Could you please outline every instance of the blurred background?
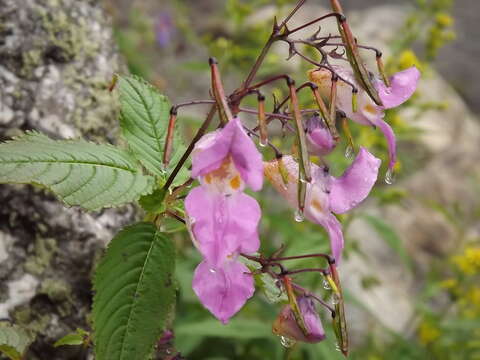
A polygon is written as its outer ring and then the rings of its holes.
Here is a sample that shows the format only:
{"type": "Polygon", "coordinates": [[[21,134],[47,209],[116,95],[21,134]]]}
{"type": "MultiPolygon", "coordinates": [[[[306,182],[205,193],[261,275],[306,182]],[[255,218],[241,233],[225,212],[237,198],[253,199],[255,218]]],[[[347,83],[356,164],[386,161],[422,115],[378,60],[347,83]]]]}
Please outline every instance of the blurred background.
{"type": "MultiPolygon", "coordinates": [[[[398,138],[399,159],[396,183],[387,186],[383,180],[384,168],[371,197],[355,210],[341,217],[346,239],[345,259],[339,271],[347,300],[346,311],[350,333],[351,359],[480,359],[480,124],[478,120],[480,76],[477,70],[480,44],[474,35],[480,19],[480,2],[472,0],[343,0],[344,9],[358,41],[382,49],[389,74],[416,65],[422,72],[421,84],[413,98],[400,108],[388,111],[387,118],[398,138]]],[[[174,102],[209,98],[208,56],[217,56],[227,93],[239,86],[269,35],[273,17],[286,14],[295,2],[290,0],[105,0],[101,2],[83,2],[87,11],[78,15],[96,21],[86,27],[102,36],[88,42],[97,56],[62,60],[63,52],[53,52],[46,64],[33,64],[32,76],[16,72],[26,92],[35,81],[53,94],[45,79],[53,78],[51,66],[58,66],[60,80],[71,61],[76,61],[75,69],[85,76],[85,85],[105,90],[114,71],[129,71],[153,83],[174,102]],[[43,65],[45,73],[36,74],[43,65]]],[[[179,299],[175,324],[175,348],[189,359],[340,359],[328,314],[320,309],[328,339],[318,344],[300,344],[285,349],[271,332],[271,324],[280,310],[280,305],[260,291],[227,326],[220,325],[201,305],[191,289],[192,273],[200,258],[184,231],[176,234],[180,259],[178,267],[179,299]]],[[[287,256],[328,251],[328,241],[322,227],[306,222],[295,222],[293,213],[267,183],[261,194],[255,194],[263,208],[261,227],[262,251],[268,255],[285,243],[287,256]]],[[[108,125],[116,107],[99,107],[107,101],[96,93],[88,94],[82,88],[71,91],[89,99],[83,120],[38,120],[31,112],[43,103],[40,95],[35,95],[36,106],[12,102],[13,115],[11,122],[0,122],[0,137],[10,137],[19,129],[37,128],[60,136],[82,135],[90,138],[115,140],[117,134],[108,125]],[[92,125],[91,116],[102,120],[103,125],[92,125]]],[[[72,299],[80,299],[88,306],[88,277],[93,259],[110,236],[112,230],[133,218],[133,210],[121,210],[121,221],[117,213],[106,211],[70,226],[83,232],[96,221],[98,231],[82,235],[82,255],[90,259],[82,268],[82,274],[71,275],[84,290],[73,289],[72,299]]],[[[46,290],[39,291],[46,278],[58,281],[58,275],[47,270],[36,273],[27,267],[25,273],[32,273],[36,280],[25,285],[34,292],[14,305],[0,302],[0,310],[17,321],[29,325],[40,322],[19,305],[46,306],[55,314],[65,300],[46,290]]],[[[287,62],[288,49],[280,45],[273,48],[259,74],[259,79],[285,72],[299,81],[305,81],[309,66],[295,58],[287,62]]],[[[379,131],[351,123],[356,145],[365,146],[386,162],[386,141],[379,131]]],[[[186,138],[190,138],[204,117],[206,109],[200,106],[182,109],[180,119],[186,138]]],[[[328,0],[310,1],[294,18],[291,24],[301,24],[328,11],[328,0]]],[[[351,161],[344,156],[346,144],[343,139],[340,145],[327,159],[334,174],[340,175],[351,161]]],[[[297,281],[328,300],[330,294],[317,276],[303,276],[297,281]]],[[[17,209],[11,201],[0,212],[5,225],[2,230],[14,239],[25,235],[12,232],[20,223],[7,219],[7,210],[17,209]]],[[[51,353],[43,344],[37,344],[33,354],[51,354],[51,359],[84,359],[85,353],[51,353]]],[[[16,257],[16,262],[37,261],[46,250],[37,244],[16,257]]],[[[7,283],[21,276],[13,274],[13,263],[4,262],[0,267],[0,276],[7,283]]],[[[89,316],[80,312],[77,318],[66,320],[59,315],[62,330],[74,328],[89,316]]],[[[69,253],[60,239],[45,267],[69,253]]],[[[274,143],[288,154],[291,144],[274,128],[274,143]]],[[[6,253],[26,245],[14,240],[5,241],[6,253]]],[[[288,89],[272,86],[268,90],[281,99],[288,89]]],[[[4,66],[11,71],[15,60],[4,51],[4,66]]],[[[327,21],[321,25],[325,34],[335,31],[335,23],[327,21]]],[[[291,263],[292,268],[315,266],[312,261],[291,263]]],[[[60,336],[43,317],[49,336],[60,336]]],[[[368,64],[374,63],[373,53],[364,52],[368,64]]],[[[42,111],[48,114],[56,108],[49,102],[42,111]]],[[[0,67],[0,81],[11,82],[0,67]]],[[[308,37],[317,29],[312,28],[298,36],[308,37]]],[[[55,93],[66,94],[73,86],[65,81],[66,90],[55,93]]],[[[308,106],[312,99],[301,97],[302,106],[308,106]]],[[[0,43],[0,52],[13,43],[0,43]]],[[[264,158],[273,158],[269,150],[264,150],[264,158]]],[[[255,101],[249,99],[245,104],[255,108],[255,101]]],[[[73,9],[73,2],[61,0],[73,9]]],[[[28,212],[21,212],[20,219],[28,216],[28,212]]],[[[72,209],[70,216],[81,216],[72,209]]]]}

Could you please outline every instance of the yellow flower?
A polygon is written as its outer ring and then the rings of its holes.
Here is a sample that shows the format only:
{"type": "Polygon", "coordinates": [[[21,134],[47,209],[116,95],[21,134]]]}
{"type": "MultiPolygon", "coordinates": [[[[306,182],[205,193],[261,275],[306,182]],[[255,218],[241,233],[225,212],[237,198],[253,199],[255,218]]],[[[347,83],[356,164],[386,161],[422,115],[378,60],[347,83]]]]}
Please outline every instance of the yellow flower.
{"type": "Polygon", "coordinates": [[[436,340],[440,337],[441,334],[439,330],[429,322],[424,322],[420,325],[419,330],[419,338],[421,343],[425,345],[426,345],[436,340]]]}
{"type": "Polygon", "coordinates": [[[453,261],[464,274],[469,275],[473,275],[478,272],[480,272],[480,247],[474,247],[470,246],[472,247],[467,247],[462,255],[458,255],[453,258],[453,261]]]}
{"type": "Polygon", "coordinates": [[[443,288],[448,289],[452,289],[458,286],[458,282],[457,279],[453,278],[449,278],[451,279],[447,279],[441,282],[440,285],[443,288]]]}
{"type": "Polygon", "coordinates": [[[450,27],[453,25],[454,21],[454,20],[449,14],[445,13],[438,13],[436,16],[436,22],[439,26],[446,27],[450,27]]]}
{"type": "Polygon", "coordinates": [[[400,70],[403,70],[408,68],[412,66],[416,66],[419,70],[422,70],[422,64],[415,54],[412,50],[404,50],[400,55],[398,63],[400,70]]]}

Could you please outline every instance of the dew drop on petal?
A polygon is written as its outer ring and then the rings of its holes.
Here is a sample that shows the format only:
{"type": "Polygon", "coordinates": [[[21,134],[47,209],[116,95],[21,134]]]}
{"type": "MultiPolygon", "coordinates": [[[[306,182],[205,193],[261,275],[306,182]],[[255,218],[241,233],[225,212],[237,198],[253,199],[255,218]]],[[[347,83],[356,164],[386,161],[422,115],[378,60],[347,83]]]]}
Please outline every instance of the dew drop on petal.
{"type": "Polygon", "coordinates": [[[303,222],[304,220],[304,214],[302,210],[298,209],[297,209],[294,214],[295,221],[298,222],[303,222]]]}
{"type": "Polygon", "coordinates": [[[216,270],[212,268],[209,269],[210,273],[216,273],[216,270]]]}
{"type": "Polygon", "coordinates": [[[259,141],[259,145],[262,147],[266,147],[268,144],[268,140],[264,139],[260,139],[259,141]]]}
{"type": "Polygon", "coordinates": [[[323,288],[326,290],[331,290],[331,287],[329,283],[326,279],[323,279],[323,288]]]}
{"type": "Polygon", "coordinates": [[[353,158],[354,154],[354,150],[353,147],[349,145],[349,147],[348,145],[345,151],[345,156],[348,160],[349,159],[353,158]]]}
{"type": "Polygon", "coordinates": [[[341,351],[341,348],[339,344],[337,343],[335,343],[335,347],[336,351],[341,351]]]}
{"type": "Polygon", "coordinates": [[[296,341],[287,337],[283,336],[280,336],[280,339],[281,345],[287,348],[289,348],[295,345],[296,343],[296,341]]]}
{"type": "Polygon", "coordinates": [[[385,182],[389,185],[393,184],[395,180],[395,175],[393,169],[388,169],[385,176],[385,182]]]}

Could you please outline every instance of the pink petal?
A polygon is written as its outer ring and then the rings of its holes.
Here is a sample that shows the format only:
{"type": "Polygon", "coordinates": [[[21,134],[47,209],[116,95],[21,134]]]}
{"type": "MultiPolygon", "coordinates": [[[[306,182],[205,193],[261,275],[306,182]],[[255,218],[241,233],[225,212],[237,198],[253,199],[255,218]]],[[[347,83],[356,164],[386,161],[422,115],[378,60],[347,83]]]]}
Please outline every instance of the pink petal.
{"type": "MultiPolygon", "coordinates": [[[[313,164],[312,167],[313,180],[311,184],[307,184],[307,191],[305,207],[305,218],[324,227],[328,234],[331,245],[332,253],[336,261],[340,261],[341,252],[343,248],[344,241],[340,223],[331,212],[331,206],[330,202],[332,197],[331,188],[335,179],[327,173],[324,173],[323,169],[313,164]]],[[[291,156],[284,156],[282,160],[287,171],[289,180],[285,186],[278,171],[278,162],[273,162],[265,164],[265,174],[274,186],[293,208],[297,208],[298,164],[291,156]]]]}
{"type": "Polygon", "coordinates": [[[254,285],[253,278],[249,273],[248,268],[240,262],[234,261],[224,263],[222,267],[215,267],[211,265],[206,261],[202,261],[197,267],[195,271],[192,285],[195,292],[204,306],[218,319],[224,324],[228,323],[229,319],[239,311],[245,303],[254,293],[254,285]]]}
{"type": "Polygon", "coordinates": [[[376,124],[380,129],[384,135],[387,141],[388,150],[389,154],[389,161],[388,168],[392,170],[396,162],[396,139],[395,134],[389,124],[384,121],[385,120],[381,120],[376,123],[376,124]]]}
{"type": "Polygon", "coordinates": [[[212,171],[218,169],[227,156],[231,155],[234,163],[242,178],[254,191],[260,190],[263,182],[263,170],[262,157],[255,145],[245,132],[239,119],[235,118],[221,129],[206,135],[196,144],[192,159],[192,177],[203,176],[212,171]]]}
{"type": "Polygon", "coordinates": [[[262,156],[258,150],[250,137],[246,134],[240,121],[237,117],[230,122],[236,125],[236,129],[231,148],[231,153],[235,166],[240,173],[241,177],[250,188],[255,191],[259,191],[262,187],[263,183],[263,167],[262,156]]]}
{"type": "Polygon", "coordinates": [[[378,172],[381,161],[370,153],[362,146],[357,156],[350,166],[341,177],[332,179],[330,194],[330,208],[335,213],[342,214],[357,206],[362,201],[367,197],[376,181],[378,176],[378,172]]]}
{"type": "Polygon", "coordinates": [[[342,230],[342,226],[341,224],[334,215],[330,213],[326,218],[322,219],[320,223],[326,229],[329,236],[332,255],[334,258],[337,265],[340,264],[342,252],[344,247],[344,239],[342,230]]]}
{"type": "Polygon", "coordinates": [[[208,261],[216,266],[224,262],[227,257],[236,258],[239,252],[253,253],[259,249],[259,241],[257,229],[261,214],[260,208],[255,199],[242,193],[226,196],[210,191],[205,186],[200,186],[191,190],[185,201],[185,207],[190,223],[194,244],[208,261]]]}
{"type": "Polygon", "coordinates": [[[303,318],[307,334],[304,333],[298,324],[290,305],[287,305],[283,307],[279,315],[273,325],[273,333],[280,336],[284,336],[291,339],[308,343],[316,343],[322,341],[325,337],[325,333],[318,314],[315,308],[315,305],[311,299],[301,295],[297,300],[301,314],[303,318]]]}
{"type": "Polygon", "coordinates": [[[399,72],[390,77],[390,82],[391,86],[387,87],[381,80],[374,83],[377,90],[385,108],[387,109],[399,106],[410,98],[415,91],[421,74],[417,68],[414,66],[399,72]]]}
{"type": "MultiPolygon", "coordinates": [[[[339,80],[337,84],[337,97],[336,106],[345,113],[347,118],[362,125],[374,125],[378,119],[384,118],[383,108],[376,105],[373,101],[357,82],[352,69],[348,67],[344,67],[339,65],[332,65],[333,68],[342,79],[354,84],[358,91],[357,96],[357,111],[353,112],[352,101],[352,87],[344,81],[339,80]]],[[[331,82],[331,74],[329,70],[325,69],[321,69],[310,73],[310,80],[316,83],[324,96],[328,98],[330,96],[331,82]]]]}
{"type": "Polygon", "coordinates": [[[308,342],[313,343],[321,341],[325,338],[325,333],[319,316],[316,310],[315,304],[312,299],[308,297],[303,296],[297,298],[298,306],[299,304],[300,311],[303,316],[305,326],[309,334],[307,336],[308,342]]]}
{"type": "Polygon", "coordinates": [[[327,128],[317,128],[308,133],[307,132],[307,137],[309,152],[313,155],[319,155],[321,156],[326,155],[333,151],[336,145],[336,143],[327,128]]]}
{"type": "Polygon", "coordinates": [[[212,133],[206,134],[196,143],[192,158],[192,169],[191,176],[195,178],[203,176],[212,171],[218,169],[224,160],[228,155],[230,151],[232,141],[237,127],[235,123],[229,122],[225,127],[212,133]]]}

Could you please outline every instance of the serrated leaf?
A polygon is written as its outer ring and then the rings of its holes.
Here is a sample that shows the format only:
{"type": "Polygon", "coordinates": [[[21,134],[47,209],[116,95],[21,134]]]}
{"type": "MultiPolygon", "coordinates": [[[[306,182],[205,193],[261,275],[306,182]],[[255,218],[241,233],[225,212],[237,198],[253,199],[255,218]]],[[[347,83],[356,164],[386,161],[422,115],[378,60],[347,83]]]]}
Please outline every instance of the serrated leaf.
{"type": "Polygon", "coordinates": [[[169,117],[170,103],[166,97],[162,95],[152,86],[145,81],[135,76],[128,76],[119,78],[120,101],[121,107],[120,124],[124,135],[129,145],[139,160],[149,171],[158,176],[165,176],[165,171],[164,166],[162,162],[168,125],[169,117]]]}
{"type": "Polygon", "coordinates": [[[70,345],[72,346],[85,344],[85,340],[88,338],[89,334],[88,332],[82,329],[78,328],[74,333],[71,333],[66,335],[54,343],[54,347],[57,347],[66,345],[70,345]]]}
{"type": "Polygon", "coordinates": [[[110,145],[99,145],[81,140],[53,140],[42,134],[34,132],[29,132],[13,140],[0,144],[0,183],[23,183],[38,184],[44,186],[53,192],[68,205],[78,205],[88,210],[95,210],[105,207],[116,206],[137,200],[140,196],[151,192],[154,184],[153,177],[144,175],[136,160],[127,152],[116,148],[110,145]]]}
{"type": "Polygon", "coordinates": [[[162,188],[158,188],[150,194],[142,196],[139,200],[139,204],[145,211],[150,213],[157,214],[166,211],[165,197],[168,192],[162,188]]]}
{"type": "MultiPolygon", "coordinates": [[[[268,302],[272,304],[279,303],[284,303],[288,302],[288,298],[286,293],[283,289],[283,286],[277,286],[277,280],[270,275],[266,273],[261,273],[259,274],[255,273],[254,278],[256,287],[261,290],[265,297],[268,302]]],[[[260,269],[261,267],[259,263],[248,259],[244,257],[239,257],[240,261],[243,263],[253,272],[260,269]]]]}
{"type": "Polygon", "coordinates": [[[114,237],[96,271],[94,285],[95,293],[92,316],[93,314],[95,352],[97,360],[113,359],[118,360],[144,360],[151,354],[154,345],[164,329],[166,320],[175,300],[175,283],[173,278],[175,263],[175,250],[173,242],[149,223],[138,223],[124,229],[114,237]]]}
{"type": "MultiPolygon", "coordinates": [[[[173,141],[171,159],[167,168],[164,167],[163,158],[171,105],[167,97],[161,94],[151,85],[142,79],[135,76],[119,77],[119,85],[121,109],[120,122],[122,132],[134,154],[137,158],[152,174],[166,178],[176,165],[186,149],[179,132],[176,126],[173,141]]],[[[184,182],[189,178],[188,161],[175,178],[173,185],[178,185],[184,182]]]]}
{"type": "Polygon", "coordinates": [[[11,325],[7,323],[0,323],[0,352],[7,356],[9,359],[16,360],[21,360],[24,354],[29,346],[33,341],[32,336],[24,330],[15,325],[11,325]]]}

